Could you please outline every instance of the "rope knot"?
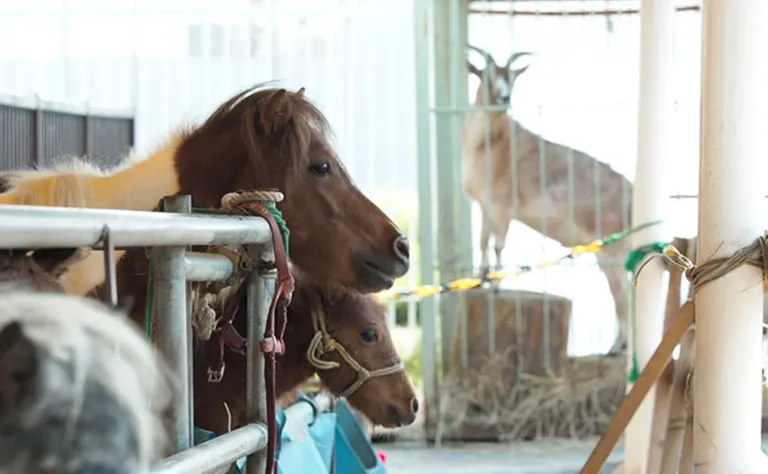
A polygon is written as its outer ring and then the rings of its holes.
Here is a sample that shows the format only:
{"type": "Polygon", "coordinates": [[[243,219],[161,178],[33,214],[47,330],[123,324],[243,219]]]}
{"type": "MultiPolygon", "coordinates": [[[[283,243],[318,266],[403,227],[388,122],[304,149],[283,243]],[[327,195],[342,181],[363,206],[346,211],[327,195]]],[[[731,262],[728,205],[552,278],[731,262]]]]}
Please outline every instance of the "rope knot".
{"type": "Polygon", "coordinates": [[[637,287],[637,278],[640,272],[649,261],[655,258],[660,257],[681,269],[691,285],[691,292],[694,296],[702,286],[724,276],[745,264],[761,269],[763,273],[762,280],[764,290],[768,289],[768,234],[764,233],[757,238],[750,244],[738,250],[729,256],[712,258],[697,265],[681,253],[672,245],[668,245],[663,252],[650,255],[641,263],[633,279],[633,284],[637,287]]]}
{"type": "Polygon", "coordinates": [[[201,296],[198,300],[197,307],[193,313],[191,322],[194,331],[198,339],[205,341],[210,340],[213,333],[217,328],[220,320],[217,315],[222,310],[227,299],[229,298],[232,287],[225,287],[217,293],[208,293],[201,296]]]}
{"type": "Polygon", "coordinates": [[[240,205],[252,202],[275,203],[283,202],[284,196],[279,190],[255,190],[247,191],[239,190],[241,191],[232,192],[225,194],[221,199],[221,204],[223,209],[228,210],[234,209],[240,205]]]}
{"type": "Polygon", "coordinates": [[[317,331],[310,344],[307,350],[307,358],[311,365],[320,370],[327,370],[339,367],[340,363],[333,361],[327,361],[320,359],[324,354],[333,350],[326,345],[326,336],[322,331],[317,331]]]}

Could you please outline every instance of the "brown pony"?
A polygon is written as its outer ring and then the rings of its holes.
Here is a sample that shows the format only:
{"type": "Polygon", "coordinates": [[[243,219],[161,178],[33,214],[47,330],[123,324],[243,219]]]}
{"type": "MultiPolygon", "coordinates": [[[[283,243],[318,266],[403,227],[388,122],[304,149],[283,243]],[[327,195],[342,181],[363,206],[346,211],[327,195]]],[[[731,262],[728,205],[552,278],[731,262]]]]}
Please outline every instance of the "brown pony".
{"type": "MultiPolygon", "coordinates": [[[[337,288],[321,287],[297,274],[295,291],[289,309],[288,323],[285,335],[285,353],[278,359],[276,389],[278,398],[283,396],[317,373],[326,387],[336,395],[344,395],[351,404],[377,425],[396,427],[413,423],[419,408],[414,387],[396,351],[386,320],[385,309],[371,296],[353,293],[337,288]],[[333,339],[342,349],[328,350],[333,339]],[[369,373],[369,378],[361,377],[361,373],[369,373]]],[[[208,383],[206,368],[215,361],[217,346],[207,342],[200,344],[196,351],[194,374],[195,384],[195,425],[220,434],[244,425],[246,409],[246,360],[244,356],[228,351],[226,355],[227,369],[220,383],[208,383]]],[[[238,314],[234,323],[241,334],[246,334],[246,314],[238,314]]]]}
{"type": "MultiPolygon", "coordinates": [[[[193,207],[218,209],[222,195],[235,190],[279,189],[286,198],[279,206],[291,230],[290,251],[293,263],[310,277],[318,281],[334,283],[364,293],[386,290],[409,269],[409,244],[395,224],[356,187],[329,142],[329,126],[323,114],[303,96],[303,88],[296,93],[258,85],[237,94],[225,102],[201,125],[177,132],[147,159],[131,159],[114,171],[106,173],[79,160],[52,170],[20,171],[5,174],[2,179],[9,190],[0,196],[0,204],[26,204],[140,210],[153,210],[164,195],[191,194],[193,207]]],[[[68,293],[85,294],[104,281],[101,253],[97,251],[62,277],[62,283],[68,293]]],[[[116,258],[122,258],[123,251],[116,253],[116,258]]]]}

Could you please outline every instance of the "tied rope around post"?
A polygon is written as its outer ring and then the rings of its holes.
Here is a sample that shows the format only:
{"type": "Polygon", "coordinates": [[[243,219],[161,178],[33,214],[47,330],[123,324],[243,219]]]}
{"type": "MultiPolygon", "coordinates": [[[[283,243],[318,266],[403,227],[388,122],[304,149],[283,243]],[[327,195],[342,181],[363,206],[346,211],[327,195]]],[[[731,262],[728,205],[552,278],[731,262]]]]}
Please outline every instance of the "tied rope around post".
{"type": "Polygon", "coordinates": [[[282,193],[275,191],[239,191],[222,196],[222,208],[231,211],[237,210],[241,213],[249,215],[259,215],[266,220],[270,227],[273,242],[274,264],[277,269],[277,278],[274,295],[269,310],[265,331],[259,346],[265,358],[265,375],[268,437],[265,474],[273,474],[277,472],[277,462],[276,458],[278,438],[276,420],[276,356],[284,352],[283,338],[287,324],[287,308],[290,303],[294,289],[294,281],[288,267],[287,246],[288,231],[284,221],[281,228],[278,218],[282,222],[282,217],[274,204],[283,200],[282,193]],[[276,315],[279,304],[281,312],[279,338],[275,335],[276,315]]]}
{"type": "Polygon", "coordinates": [[[637,286],[637,277],[646,265],[655,258],[661,257],[681,269],[691,285],[691,295],[695,295],[702,286],[722,277],[745,264],[761,269],[763,273],[763,290],[768,291],[768,240],[768,233],[764,233],[748,245],[740,249],[730,256],[712,258],[698,265],[692,262],[672,245],[666,245],[662,253],[650,254],[640,264],[633,278],[633,285],[637,286]]]}

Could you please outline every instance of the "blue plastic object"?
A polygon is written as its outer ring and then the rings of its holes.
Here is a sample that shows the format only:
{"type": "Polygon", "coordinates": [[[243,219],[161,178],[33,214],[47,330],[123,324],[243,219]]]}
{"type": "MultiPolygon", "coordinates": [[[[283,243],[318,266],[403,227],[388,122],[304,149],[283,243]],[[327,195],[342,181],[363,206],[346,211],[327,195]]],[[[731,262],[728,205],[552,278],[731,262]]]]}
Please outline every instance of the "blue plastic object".
{"type": "Polygon", "coordinates": [[[319,416],[312,425],[294,426],[287,430],[282,423],[278,425],[281,432],[278,456],[278,468],[279,474],[330,474],[331,462],[333,454],[336,413],[326,413],[319,416]]]}
{"type": "Polygon", "coordinates": [[[335,474],[384,474],[388,471],[375,452],[358,419],[351,410],[345,400],[340,400],[336,406],[337,420],[335,442],[335,474]]]}
{"type": "MultiPolygon", "coordinates": [[[[277,427],[280,435],[277,455],[278,463],[278,474],[386,474],[387,470],[375,452],[358,419],[344,400],[340,400],[336,405],[335,412],[323,413],[316,417],[310,425],[303,420],[299,419],[287,426],[286,412],[278,407],[277,414],[277,427]]],[[[195,429],[195,444],[199,444],[214,437],[214,433],[200,429],[195,429]]],[[[246,458],[242,457],[237,461],[238,473],[242,473],[246,458]]],[[[301,393],[300,397],[305,404],[308,399],[301,393]]]]}

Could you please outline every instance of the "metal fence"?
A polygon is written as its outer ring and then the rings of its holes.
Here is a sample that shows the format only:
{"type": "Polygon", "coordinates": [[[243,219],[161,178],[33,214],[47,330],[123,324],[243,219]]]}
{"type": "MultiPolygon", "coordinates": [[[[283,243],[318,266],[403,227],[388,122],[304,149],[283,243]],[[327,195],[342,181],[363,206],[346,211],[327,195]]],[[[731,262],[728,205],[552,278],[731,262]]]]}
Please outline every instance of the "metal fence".
{"type": "Polygon", "coordinates": [[[28,98],[0,95],[0,170],[24,169],[34,167],[50,166],[62,157],[75,156],[87,156],[90,161],[108,168],[117,164],[132,148],[134,141],[134,118],[131,112],[91,109],[86,106],[76,106],[43,101],[36,97],[28,98]]]}
{"type": "MultiPolygon", "coordinates": [[[[242,217],[185,215],[191,208],[190,196],[165,197],[166,213],[25,206],[1,206],[0,217],[4,230],[0,235],[0,248],[36,248],[93,246],[100,242],[105,228],[109,229],[111,244],[115,247],[153,246],[153,266],[161,277],[154,282],[155,293],[163,296],[158,300],[157,345],[183,388],[174,407],[174,428],[172,438],[176,453],[153,467],[153,473],[171,474],[197,472],[215,472],[230,465],[242,456],[247,456],[247,472],[263,472],[266,458],[267,431],[264,424],[267,419],[266,387],[264,383],[264,360],[261,351],[247,351],[249,370],[247,376],[248,424],[193,448],[193,397],[191,371],[191,352],[192,336],[189,323],[187,282],[228,278],[230,273],[218,271],[222,260],[227,264],[226,258],[208,255],[206,259],[194,258],[196,254],[184,251],[188,245],[241,244],[257,247],[253,252],[269,260],[273,255],[269,225],[260,217],[242,217]],[[199,279],[191,275],[206,275],[199,279]]],[[[259,271],[251,274],[248,281],[248,337],[250,341],[261,336],[266,326],[270,300],[274,294],[275,272],[259,271]]]]}

